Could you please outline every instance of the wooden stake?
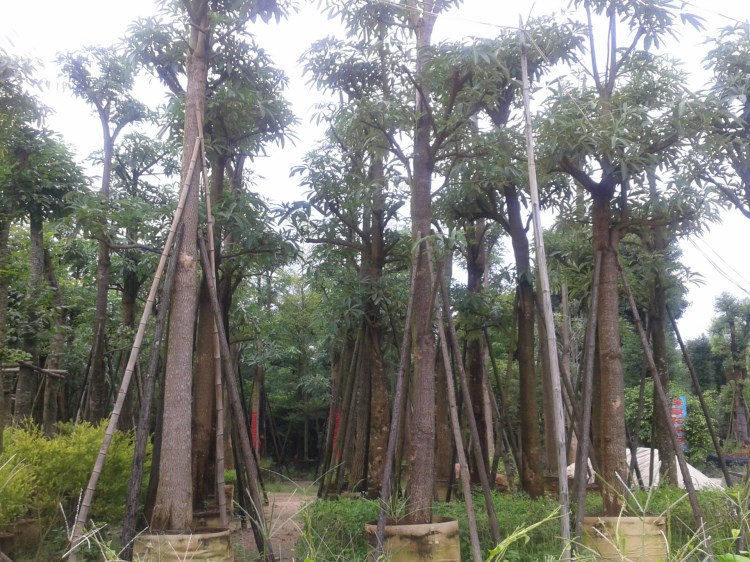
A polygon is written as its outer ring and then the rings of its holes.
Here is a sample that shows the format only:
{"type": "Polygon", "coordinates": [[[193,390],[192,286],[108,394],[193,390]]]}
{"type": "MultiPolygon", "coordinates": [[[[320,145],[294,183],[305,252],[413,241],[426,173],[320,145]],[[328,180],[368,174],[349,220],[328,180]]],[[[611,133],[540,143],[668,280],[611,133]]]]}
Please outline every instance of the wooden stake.
{"type": "Polygon", "coordinates": [[[532,215],[537,263],[540,275],[545,323],[547,335],[546,341],[550,362],[550,373],[554,423],[557,447],[559,496],[561,507],[561,532],[564,550],[563,560],[570,560],[570,520],[567,475],[565,469],[567,462],[565,431],[565,425],[555,332],[552,310],[550,290],[540,213],[539,193],[537,183],[530,108],[528,70],[523,22],[519,19],[519,30],[521,49],[522,83],[529,178],[532,203],[532,215]]]}
{"type": "MultiPolygon", "coordinates": [[[[385,533],[386,511],[391,495],[391,478],[393,473],[395,456],[401,425],[401,418],[405,400],[405,373],[409,360],[409,356],[411,333],[411,323],[413,312],[413,299],[417,268],[414,262],[412,268],[403,337],[401,342],[399,367],[396,375],[391,424],[390,425],[383,477],[381,488],[379,512],[376,533],[376,543],[373,555],[373,560],[378,560],[382,552],[383,542],[385,533]]],[[[421,239],[421,233],[417,234],[417,239],[421,239]]],[[[419,252],[419,244],[414,250],[419,252]]]]}
{"type": "Polygon", "coordinates": [[[444,325],[441,312],[442,307],[438,307],[437,314],[440,347],[443,358],[447,389],[451,424],[455,447],[461,474],[461,482],[466,508],[473,562],[482,562],[481,548],[479,542],[476,518],[472,499],[470,475],[466,456],[463,445],[458,412],[455,388],[450,357],[448,350],[444,325]]]}
{"type": "Polygon", "coordinates": [[[593,372],[596,347],[596,336],[598,309],[600,275],[602,258],[601,250],[595,253],[593,279],[584,346],[584,355],[585,361],[583,369],[581,399],[581,414],[579,424],[580,431],[576,461],[576,468],[574,478],[574,489],[576,493],[576,502],[577,508],[575,526],[576,543],[580,543],[582,535],[582,525],[585,514],[585,501],[587,485],[587,476],[590,445],[593,372]]]}
{"type": "MultiPolygon", "coordinates": [[[[467,377],[462,360],[457,360],[458,376],[460,383],[462,398],[470,431],[470,435],[474,444],[472,448],[478,473],[484,496],[487,513],[493,540],[497,543],[501,542],[501,537],[492,499],[492,491],[490,487],[486,467],[482,455],[479,436],[476,421],[471,413],[473,411],[467,377]]],[[[438,276],[438,282],[442,298],[442,305],[445,322],[447,327],[453,353],[456,358],[461,357],[458,339],[452,319],[449,294],[441,276],[438,276]]]]}

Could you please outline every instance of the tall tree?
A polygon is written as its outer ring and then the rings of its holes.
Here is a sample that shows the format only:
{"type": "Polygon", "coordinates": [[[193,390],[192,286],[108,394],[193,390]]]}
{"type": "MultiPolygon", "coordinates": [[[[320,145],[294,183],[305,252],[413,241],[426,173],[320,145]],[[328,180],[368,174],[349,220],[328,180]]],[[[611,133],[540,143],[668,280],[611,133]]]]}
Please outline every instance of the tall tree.
{"type": "MultiPolygon", "coordinates": [[[[187,63],[183,66],[176,51],[181,32],[178,22],[164,24],[156,20],[139,21],[135,47],[144,64],[155,71],[162,81],[178,96],[184,95],[184,116],[182,170],[182,186],[190,189],[183,215],[184,227],[171,309],[164,393],[164,434],[155,507],[151,524],[155,529],[185,529],[191,526],[193,505],[191,455],[191,413],[193,366],[193,341],[197,310],[196,253],[199,207],[199,173],[186,177],[192,163],[198,173],[202,160],[192,161],[198,142],[204,135],[204,126],[218,121],[208,116],[209,77],[220,77],[231,71],[233,65],[221,56],[223,48],[232,49],[239,45],[233,39],[250,20],[280,18],[286,11],[286,3],[247,0],[229,4],[204,0],[185,0],[174,7],[189,29],[188,37],[181,37],[187,44],[187,63]],[[186,75],[186,86],[183,92],[179,76],[186,75]]],[[[258,136],[257,130],[241,132],[246,136],[258,136]]],[[[228,123],[237,116],[230,111],[226,118],[228,123]]],[[[213,171],[223,174],[224,168],[218,168],[213,171]]],[[[262,105],[257,110],[262,114],[265,109],[262,105]]],[[[260,131],[264,132],[263,125],[258,123],[260,131]]],[[[231,90],[226,83],[224,91],[231,90]]]]}
{"type": "Polygon", "coordinates": [[[598,0],[576,0],[572,3],[586,12],[589,41],[589,62],[580,70],[593,79],[593,87],[585,83],[562,88],[549,100],[544,127],[545,143],[558,167],[585,189],[591,199],[592,250],[602,255],[597,331],[598,374],[595,379],[594,447],[599,462],[605,510],[610,516],[619,513],[624,483],[627,479],[625,461],[624,384],[620,343],[617,253],[619,242],[627,227],[630,178],[669,159],[683,140],[683,77],[669,60],[650,53],[650,49],[659,47],[667,36],[674,34],[675,20],[681,16],[696,25],[698,20],[689,14],[680,14],[679,3],[670,0],[637,2],[598,0]],[[607,31],[606,58],[600,58],[594,24],[598,18],[607,31]],[[628,29],[622,38],[622,21],[627,22],[628,29]]]}
{"type": "Polygon", "coordinates": [[[147,109],[133,97],[134,71],[131,59],[113,48],[89,47],[78,53],[68,53],[60,59],[63,74],[70,84],[73,93],[94,108],[99,118],[103,137],[103,151],[101,181],[99,195],[104,212],[100,219],[101,223],[95,232],[98,242],[96,293],[91,362],[88,378],[87,406],[85,412],[85,418],[96,423],[107,415],[109,392],[106,381],[105,352],[107,309],[111,272],[109,229],[107,213],[112,177],[113,154],[117,138],[126,126],[144,118],[147,109]]]}

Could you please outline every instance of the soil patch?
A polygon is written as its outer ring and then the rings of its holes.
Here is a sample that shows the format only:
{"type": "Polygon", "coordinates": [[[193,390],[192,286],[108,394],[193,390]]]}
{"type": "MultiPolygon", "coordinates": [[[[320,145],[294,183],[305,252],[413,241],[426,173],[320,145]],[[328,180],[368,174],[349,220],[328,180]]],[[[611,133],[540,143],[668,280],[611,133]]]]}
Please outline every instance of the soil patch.
{"type": "MultiPolygon", "coordinates": [[[[267,492],[268,503],[264,508],[265,517],[270,530],[271,542],[276,559],[280,562],[301,562],[303,553],[296,553],[295,548],[303,529],[304,523],[300,514],[303,506],[316,498],[316,489],[313,482],[299,481],[294,483],[293,491],[273,492],[267,492]]],[[[252,532],[249,528],[237,531],[235,538],[235,545],[241,545],[243,554],[247,554],[248,558],[237,557],[237,562],[251,561],[257,558],[257,550],[252,532]]]]}

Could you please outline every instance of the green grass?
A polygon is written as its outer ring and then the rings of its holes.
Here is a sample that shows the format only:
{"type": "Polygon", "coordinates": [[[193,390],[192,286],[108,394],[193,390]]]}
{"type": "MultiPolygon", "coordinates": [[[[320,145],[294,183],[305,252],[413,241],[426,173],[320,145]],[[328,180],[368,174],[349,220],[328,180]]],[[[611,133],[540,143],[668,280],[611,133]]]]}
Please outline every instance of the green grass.
{"type": "MultiPolygon", "coordinates": [[[[367,546],[363,530],[365,522],[376,519],[378,511],[376,501],[343,499],[316,501],[307,506],[304,513],[305,528],[297,550],[316,562],[350,561],[357,562],[366,560],[367,546]]],[[[683,560],[687,548],[697,543],[696,528],[690,505],[683,489],[657,488],[651,495],[641,491],[635,492],[624,515],[664,515],[668,521],[670,552],[677,553],[673,560],[683,560]]],[[[739,488],[728,490],[708,490],[699,492],[699,500],[716,555],[738,552],[734,535],[747,511],[741,508],[741,502],[748,500],[739,488]]],[[[550,498],[533,500],[522,494],[512,495],[494,495],[493,502],[502,537],[508,537],[520,527],[527,527],[544,519],[556,510],[558,502],[550,498]]],[[[533,562],[559,558],[562,550],[559,518],[552,518],[529,531],[528,540],[515,541],[503,560],[533,562]]],[[[465,505],[461,502],[435,504],[433,514],[459,519],[462,560],[471,560],[465,505]]],[[[483,496],[477,494],[474,499],[481,548],[485,557],[495,545],[490,534],[483,496]]],[[[589,493],[586,504],[587,514],[601,513],[601,497],[589,493]]]]}

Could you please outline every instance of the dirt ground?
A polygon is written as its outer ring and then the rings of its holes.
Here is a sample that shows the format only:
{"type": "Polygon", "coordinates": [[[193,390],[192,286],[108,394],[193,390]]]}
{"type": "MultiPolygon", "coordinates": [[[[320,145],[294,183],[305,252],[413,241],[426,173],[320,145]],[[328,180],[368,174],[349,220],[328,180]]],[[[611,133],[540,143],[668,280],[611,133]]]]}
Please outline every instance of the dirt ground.
{"type": "MultiPolygon", "coordinates": [[[[301,534],[303,523],[300,512],[304,504],[315,499],[316,488],[312,482],[302,482],[294,482],[296,488],[291,491],[277,492],[268,492],[268,505],[264,506],[266,521],[269,526],[272,548],[278,562],[301,562],[303,558],[295,552],[295,547],[301,534]]],[[[253,555],[257,555],[257,550],[251,529],[238,530],[235,539],[235,544],[240,544],[250,557],[248,560],[254,560],[253,555]]],[[[236,562],[244,562],[244,558],[238,558],[236,562]]]]}

